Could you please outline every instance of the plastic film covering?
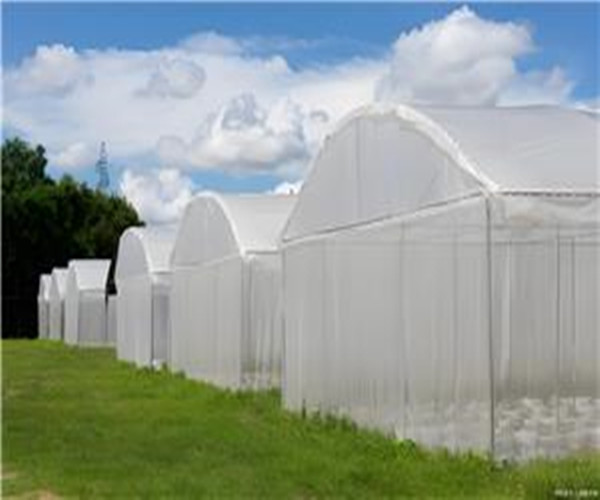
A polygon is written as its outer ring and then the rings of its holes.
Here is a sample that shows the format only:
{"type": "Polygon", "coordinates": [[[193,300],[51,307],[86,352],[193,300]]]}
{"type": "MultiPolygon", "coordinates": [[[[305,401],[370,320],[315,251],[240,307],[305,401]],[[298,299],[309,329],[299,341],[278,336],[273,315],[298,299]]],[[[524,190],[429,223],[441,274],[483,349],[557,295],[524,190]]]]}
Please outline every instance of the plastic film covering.
{"type": "Polygon", "coordinates": [[[600,447],[599,341],[600,225],[594,215],[600,207],[597,197],[571,198],[508,197],[487,203],[484,198],[475,198],[415,216],[308,239],[286,246],[284,253],[286,324],[284,398],[287,407],[347,415],[360,423],[434,447],[491,451],[499,458],[527,459],[537,456],[555,456],[576,450],[600,447]]]}
{"type": "Polygon", "coordinates": [[[600,450],[600,196],[512,196],[493,200],[492,208],[492,263],[493,307],[492,311],[494,375],[494,438],[496,455],[503,458],[531,458],[537,456],[554,456],[588,448],[600,450]]]}
{"type": "Polygon", "coordinates": [[[489,450],[491,437],[489,343],[487,316],[485,201],[477,198],[461,202],[453,211],[439,210],[414,218],[350,230],[289,245],[284,250],[285,312],[286,330],[284,364],[285,368],[283,392],[286,406],[346,415],[366,426],[379,428],[390,434],[432,446],[445,446],[452,449],[489,450]]]}
{"type": "Polygon", "coordinates": [[[54,340],[64,340],[64,304],[66,292],[67,272],[67,268],[56,268],[52,270],[50,289],[49,318],[49,337],[54,340]]]}
{"type": "Polygon", "coordinates": [[[40,279],[37,301],[38,307],[38,338],[49,338],[49,302],[50,298],[49,294],[50,290],[51,278],[51,274],[41,274],[40,279]]]}
{"type": "Polygon", "coordinates": [[[117,334],[117,295],[109,295],[107,298],[107,340],[108,344],[112,346],[116,346],[117,334]]]}
{"type": "Polygon", "coordinates": [[[172,323],[171,352],[173,369],[183,371],[190,377],[210,382],[220,386],[237,389],[242,387],[242,359],[243,317],[242,286],[243,260],[239,257],[232,257],[211,264],[194,268],[174,269],[172,277],[171,316],[172,323]]]}
{"type": "Polygon", "coordinates": [[[283,331],[283,309],[281,259],[281,253],[262,253],[248,256],[244,273],[244,295],[247,299],[245,318],[247,325],[243,340],[242,379],[243,386],[257,389],[281,386],[281,374],[283,331]]]}
{"type": "Polygon", "coordinates": [[[174,270],[172,292],[172,330],[177,333],[172,336],[172,364],[174,369],[183,371],[191,377],[207,381],[220,386],[237,389],[258,389],[278,386],[280,382],[282,330],[283,324],[282,312],[280,254],[259,254],[247,258],[231,257],[196,268],[180,268],[174,270]]]}
{"type": "Polygon", "coordinates": [[[153,333],[152,342],[152,358],[153,362],[158,363],[170,364],[170,296],[171,276],[164,276],[162,280],[157,280],[153,283],[152,298],[152,311],[153,333]]]}
{"type": "Polygon", "coordinates": [[[175,228],[171,226],[160,227],[130,228],[123,233],[120,240],[115,277],[118,291],[117,324],[117,355],[121,359],[133,362],[139,366],[150,366],[154,363],[165,363],[169,361],[168,351],[170,331],[169,291],[170,287],[170,258],[175,236],[175,228]]]}
{"type": "Polygon", "coordinates": [[[420,209],[481,192],[523,191],[556,192],[600,192],[600,176],[598,170],[598,150],[600,143],[600,129],[598,120],[583,112],[555,107],[499,108],[420,108],[373,106],[360,110],[341,123],[338,128],[326,141],[315,162],[284,232],[284,241],[397,215],[408,214],[420,209]]]}
{"type": "Polygon", "coordinates": [[[597,119],[573,110],[540,107],[518,109],[398,108],[363,109],[341,124],[319,154],[283,235],[283,276],[285,304],[285,331],[283,395],[285,406],[348,415],[359,423],[434,447],[488,451],[501,458],[524,459],[600,447],[599,389],[600,223],[597,119]]]}
{"type": "Polygon", "coordinates": [[[67,278],[65,301],[65,342],[69,344],[94,345],[107,345],[106,311],[107,313],[105,289],[110,264],[110,260],[90,260],[73,260],[69,262],[67,278]]]}
{"type": "Polygon", "coordinates": [[[282,315],[281,280],[281,257],[277,250],[279,236],[295,201],[294,196],[228,196],[204,195],[195,198],[188,206],[182,220],[172,256],[171,325],[171,360],[174,369],[184,371],[187,375],[225,387],[237,389],[270,387],[279,385],[281,371],[282,315]]]}

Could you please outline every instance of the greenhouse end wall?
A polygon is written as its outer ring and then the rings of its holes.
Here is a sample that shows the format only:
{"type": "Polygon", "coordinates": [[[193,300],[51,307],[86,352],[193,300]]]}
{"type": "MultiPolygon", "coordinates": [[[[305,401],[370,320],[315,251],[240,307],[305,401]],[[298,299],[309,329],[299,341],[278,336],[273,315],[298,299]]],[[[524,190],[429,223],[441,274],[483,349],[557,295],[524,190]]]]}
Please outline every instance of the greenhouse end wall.
{"type": "Polygon", "coordinates": [[[38,307],[38,336],[40,339],[49,338],[49,301],[38,297],[37,301],[38,307]]]}
{"type": "Polygon", "coordinates": [[[63,340],[64,336],[64,300],[58,299],[53,298],[50,302],[49,307],[49,322],[50,328],[49,333],[49,337],[54,340],[63,340]]]}
{"type": "Polygon", "coordinates": [[[276,253],[252,253],[245,257],[233,256],[199,266],[173,268],[171,299],[171,361],[174,369],[183,371],[191,377],[234,389],[256,389],[278,386],[280,382],[281,362],[281,344],[283,324],[281,290],[281,256],[276,253]]]}
{"type": "Polygon", "coordinates": [[[598,198],[566,199],[512,196],[488,199],[480,196],[424,210],[408,217],[397,218],[302,239],[284,244],[285,340],[283,396],[286,406],[349,416],[361,424],[429,446],[494,452],[498,458],[524,458],[554,455],[589,446],[598,448],[598,303],[598,198]]]}

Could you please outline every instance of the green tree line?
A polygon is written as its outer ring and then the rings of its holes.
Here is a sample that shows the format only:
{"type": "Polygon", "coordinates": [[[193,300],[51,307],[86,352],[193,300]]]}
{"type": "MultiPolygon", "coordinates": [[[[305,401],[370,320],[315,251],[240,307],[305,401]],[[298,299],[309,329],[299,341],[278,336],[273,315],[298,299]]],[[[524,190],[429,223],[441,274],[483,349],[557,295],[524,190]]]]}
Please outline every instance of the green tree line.
{"type": "Polygon", "coordinates": [[[72,258],[114,258],[116,254],[120,235],[129,226],[142,224],[133,207],[123,198],[92,189],[68,176],[54,182],[46,173],[47,161],[44,148],[40,145],[33,147],[19,138],[5,140],[1,148],[2,171],[2,337],[37,337],[37,297],[40,274],[51,272],[53,267],[65,267],[72,258]]]}

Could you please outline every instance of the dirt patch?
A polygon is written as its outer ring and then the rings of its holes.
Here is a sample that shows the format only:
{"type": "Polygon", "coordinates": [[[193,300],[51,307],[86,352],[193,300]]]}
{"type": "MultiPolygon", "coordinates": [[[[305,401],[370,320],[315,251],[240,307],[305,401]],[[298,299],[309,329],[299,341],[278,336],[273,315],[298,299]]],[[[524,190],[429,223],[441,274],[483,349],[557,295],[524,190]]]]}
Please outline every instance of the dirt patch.
{"type": "Polygon", "coordinates": [[[8,500],[57,500],[61,498],[61,497],[47,490],[39,490],[37,491],[29,492],[13,496],[4,497],[8,500]]]}
{"type": "Polygon", "coordinates": [[[12,480],[17,478],[17,473],[15,472],[10,471],[0,470],[0,480],[3,481],[8,480],[12,480]]]}

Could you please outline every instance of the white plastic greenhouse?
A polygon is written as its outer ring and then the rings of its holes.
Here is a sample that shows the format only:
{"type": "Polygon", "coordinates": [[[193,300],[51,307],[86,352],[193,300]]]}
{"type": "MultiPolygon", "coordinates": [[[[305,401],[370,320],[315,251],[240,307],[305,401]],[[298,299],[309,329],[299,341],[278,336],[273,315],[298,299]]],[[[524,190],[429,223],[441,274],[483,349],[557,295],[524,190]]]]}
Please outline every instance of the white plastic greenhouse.
{"type": "Polygon", "coordinates": [[[56,340],[64,340],[64,304],[66,292],[67,268],[54,268],[51,275],[51,279],[49,295],[49,338],[56,340]]]}
{"type": "Polygon", "coordinates": [[[68,267],[65,303],[65,333],[64,337],[67,344],[95,345],[107,345],[106,314],[106,295],[105,290],[110,264],[110,260],[82,259],[70,261],[68,267]]]}
{"type": "Polygon", "coordinates": [[[232,388],[260,388],[280,385],[282,328],[281,271],[281,257],[276,244],[295,200],[295,196],[255,195],[226,196],[202,195],[195,198],[188,204],[181,222],[172,255],[171,334],[171,359],[173,368],[184,371],[189,376],[232,388]]]}
{"type": "Polygon", "coordinates": [[[286,406],[347,415],[359,422],[430,446],[489,451],[501,459],[559,455],[575,449],[600,448],[600,202],[599,121],[579,111],[550,107],[504,108],[391,108],[382,106],[362,109],[345,120],[323,145],[283,234],[286,333],[283,395],[286,406]]]}
{"type": "Polygon", "coordinates": [[[48,338],[49,334],[49,297],[51,277],[50,274],[42,274],[40,277],[37,300],[38,310],[38,338],[48,338]]]}
{"type": "Polygon", "coordinates": [[[117,340],[117,294],[108,294],[107,297],[107,340],[108,344],[112,346],[116,346],[117,340]]]}
{"type": "Polygon", "coordinates": [[[127,229],[120,238],[115,277],[117,288],[117,354],[119,358],[133,362],[140,366],[151,366],[153,362],[169,362],[169,330],[170,256],[175,237],[175,227],[166,227],[142,228],[136,227],[127,229]]]}

